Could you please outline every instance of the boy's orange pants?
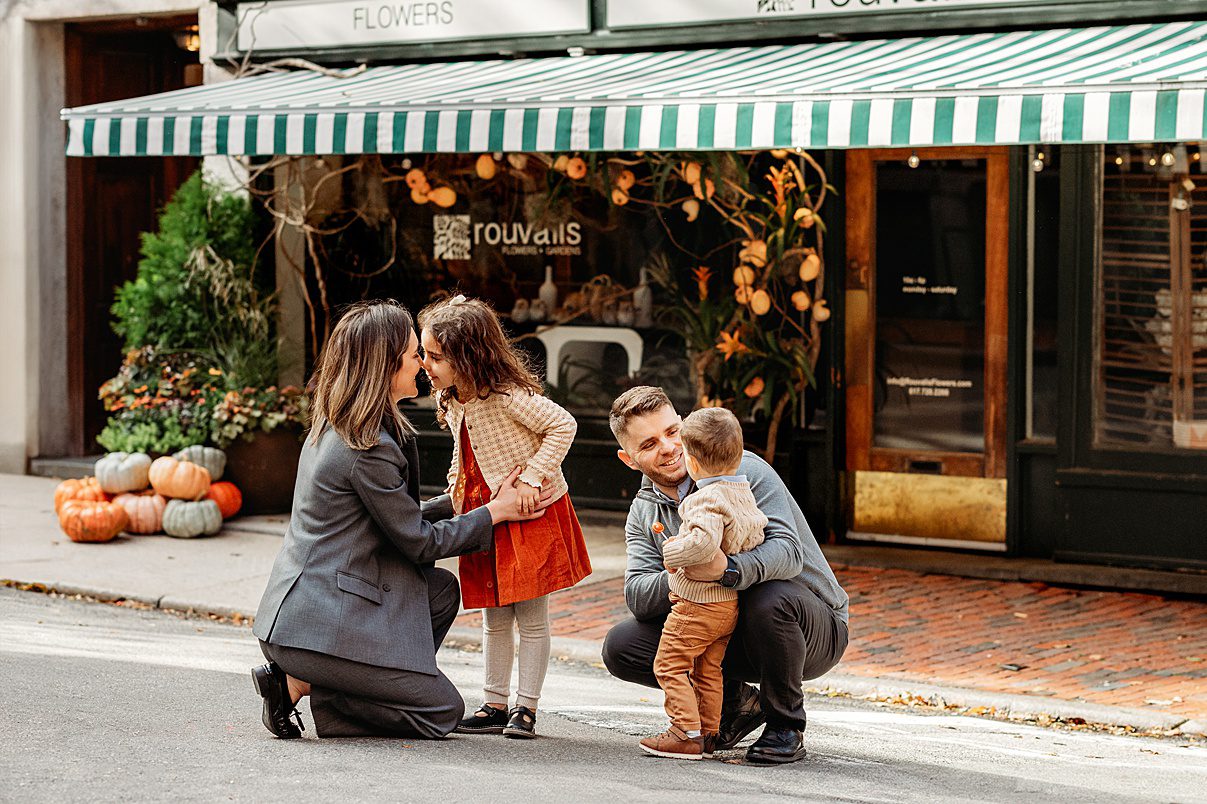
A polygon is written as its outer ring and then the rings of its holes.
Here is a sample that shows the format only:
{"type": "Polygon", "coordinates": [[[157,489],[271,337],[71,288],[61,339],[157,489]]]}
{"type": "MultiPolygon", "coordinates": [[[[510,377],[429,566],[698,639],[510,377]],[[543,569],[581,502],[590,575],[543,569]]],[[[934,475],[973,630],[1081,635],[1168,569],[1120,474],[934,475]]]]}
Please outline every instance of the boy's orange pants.
{"type": "Polygon", "coordinates": [[[673,725],[684,731],[699,730],[705,734],[719,730],[723,691],[721,664],[730,638],[736,625],[738,609],[736,600],[708,603],[698,603],[684,599],[671,592],[672,610],[665,623],[654,662],[654,673],[665,694],[665,709],[673,725]]]}

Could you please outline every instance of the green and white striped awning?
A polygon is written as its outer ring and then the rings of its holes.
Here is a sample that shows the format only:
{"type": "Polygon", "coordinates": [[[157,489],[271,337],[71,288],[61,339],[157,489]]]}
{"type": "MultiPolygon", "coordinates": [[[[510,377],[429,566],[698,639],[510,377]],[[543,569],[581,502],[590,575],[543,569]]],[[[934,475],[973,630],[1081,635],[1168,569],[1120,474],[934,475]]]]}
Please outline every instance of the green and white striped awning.
{"type": "Polygon", "coordinates": [[[836,148],[984,144],[1148,142],[1203,139],[1207,130],[1207,21],[757,47],[383,66],[337,76],[304,70],[251,77],[157,95],[64,110],[70,155],[234,155],[673,149],[836,148]]]}

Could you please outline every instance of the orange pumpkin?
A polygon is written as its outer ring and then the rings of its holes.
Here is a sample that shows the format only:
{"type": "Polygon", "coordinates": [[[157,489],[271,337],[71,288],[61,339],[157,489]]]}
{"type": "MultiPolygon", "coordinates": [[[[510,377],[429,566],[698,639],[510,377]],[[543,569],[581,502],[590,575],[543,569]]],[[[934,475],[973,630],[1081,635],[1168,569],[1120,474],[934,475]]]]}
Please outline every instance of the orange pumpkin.
{"type": "Polygon", "coordinates": [[[158,532],[162,529],[162,521],[166,500],[163,496],[153,493],[147,494],[120,494],[113,500],[114,504],[119,505],[126,511],[129,521],[125,529],[130,533],[137,534],[152,534],[158,532]]]}
{"type": "Polygon", "coordinates": [[[235,516],[241,508],[242,502],[242,493],[233,483],[226,481],[211,484],[205,498],[213,500],[217,503],[222,517],[225,520],[235,516]]]}
{"type": "Polygon", "coordinates": [[[123,507],[114,503],[85,500],[71,500],[64,505],[60,517],[60,527],[73,542],[106,542],[112,539],[128,525],[128,515],[123,507]]]}
{"type": "Polygon", "coordinates": [[[210,474],[203,466],[186,461],[180,461],[168,456],[157,458],[152,464],[149,473],[150,483],[156,492],[166,497],[189,500],[199,500],[204,497],[211,484],[210,474]]]}
{"type": "Polygon", "coordinates": [[[107,501],[109,498],[101,488],[95,477],[88,477],[81,479],[69,479],[62,482],[57,486],[54,495],[55,514],[60,513],[64,503],[74,499],[78,500],[107,501]]]}

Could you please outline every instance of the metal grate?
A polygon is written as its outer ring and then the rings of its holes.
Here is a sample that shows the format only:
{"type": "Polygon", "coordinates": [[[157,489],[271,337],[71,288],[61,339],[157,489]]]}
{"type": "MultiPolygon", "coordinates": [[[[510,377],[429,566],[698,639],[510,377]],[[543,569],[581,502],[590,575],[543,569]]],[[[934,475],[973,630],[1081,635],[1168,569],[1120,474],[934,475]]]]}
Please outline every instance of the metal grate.
{"type": "Polygon", "coordinates": [[[1207,447],[1207,431],[1198,439],[1200,429],[1207,430],[1207,178],[1198,176],[1202,187],[1196,187],[1187,172],[1190,164],[1183,149],[1173,170],[1153,165],[1153,150],[1109,153],[1103,179],[1101,253],[1097,321],[1096,443],[1101,446],[1207,447]]]}

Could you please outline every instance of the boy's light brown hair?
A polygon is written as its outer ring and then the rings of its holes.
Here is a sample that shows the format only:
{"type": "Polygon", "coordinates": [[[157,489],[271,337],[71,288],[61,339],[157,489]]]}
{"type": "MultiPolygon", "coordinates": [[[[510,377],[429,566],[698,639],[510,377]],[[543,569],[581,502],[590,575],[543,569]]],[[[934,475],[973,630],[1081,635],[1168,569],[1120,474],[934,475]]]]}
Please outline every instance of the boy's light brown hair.
{"type": "Polygon", "coordinates": [[[634,418],[649,414],[668,406],[673,407],[671,401],[662,388],[651,386],[636,386],[624,392],[614,401],[609,414],[609,424],[614,436],[622,446],[630,421],[634,418]]]}
{"type": "Polygon", "coordinates": [[[726,408],[710,407],[694,411],[684,421],[680,433],[684,448],[703,470],[715,475],[735,471],[741,462],[743,450],[743,433],[737,417],[726,408]]]}

